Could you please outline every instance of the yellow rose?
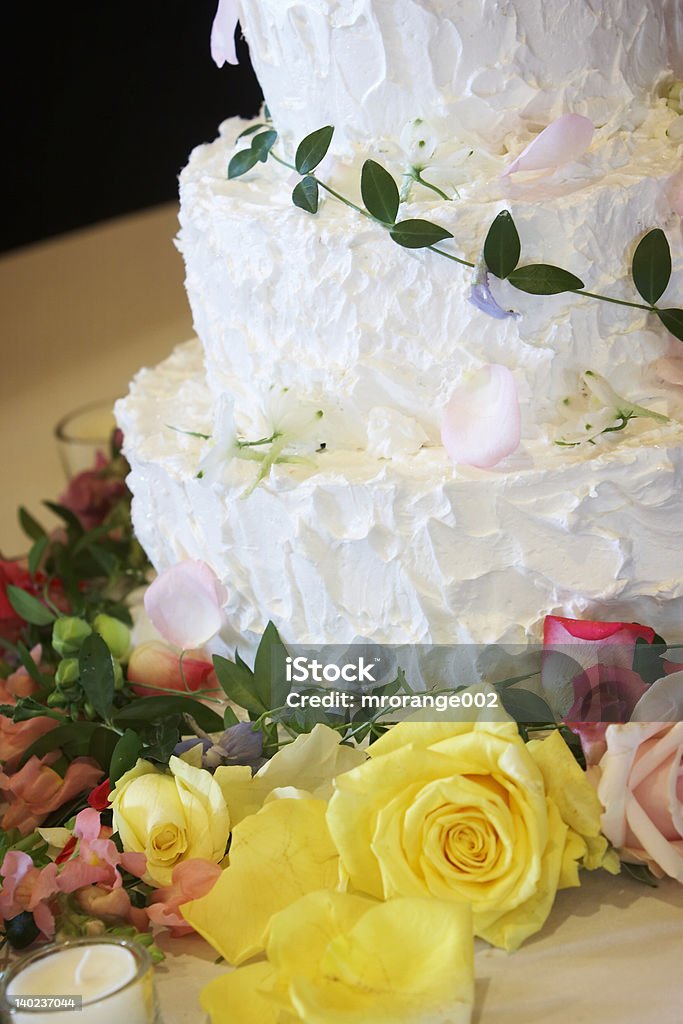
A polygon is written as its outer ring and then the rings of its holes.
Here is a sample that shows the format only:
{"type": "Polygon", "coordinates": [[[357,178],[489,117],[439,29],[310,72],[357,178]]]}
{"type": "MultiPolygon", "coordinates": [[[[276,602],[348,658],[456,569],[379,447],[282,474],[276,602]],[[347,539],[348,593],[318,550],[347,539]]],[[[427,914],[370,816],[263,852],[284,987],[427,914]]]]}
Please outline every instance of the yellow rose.
{"type": "Polygon", "coordinates": [[[402,1024],[469,1024],[473,997],[473,946],[470,908],[465,905],[401,897],[384,904],[356,895],[317,891],[304,896],[272,918],[266,948],[269,963],[252,964],[212,981],[202,992],[201,1001],[213,1024],[286,1024],[295,1020],[318,1024],[387,1024],[398,1021],[402,1024]]]}
{"type": "Polygon", "coordinates": [[[146,881],[159,886],[170,885],[174,866],[185,859],[200,858],[217,863],[224,857],[230,829],[230,818],[220,787],[208,771],[194,767],[175,757],[170,757],[170,774],[159,770],[147,761],[141,760],[119,779],[110,797],[114,828],[119,833],[125,852],[145,852],[147,862],[146,881]]]}
{"type": "Polygon", "coordinates": [[[586,854],[588,845],[583,836],[599,836],[599,818],[588,781],[571,776],[574,820],[567,824],[533,755],[521,739],[514,722],[477,722],[400,723],[369,748],[370,761],[339,777],[327,812],[328,825],[350,883],[355,889],[382,899],[398,896],[428,896],[471,903],[475,932],[493,944],[511,950],[544,925],[559,885],[574,884],[571,866],[586,854]]]}

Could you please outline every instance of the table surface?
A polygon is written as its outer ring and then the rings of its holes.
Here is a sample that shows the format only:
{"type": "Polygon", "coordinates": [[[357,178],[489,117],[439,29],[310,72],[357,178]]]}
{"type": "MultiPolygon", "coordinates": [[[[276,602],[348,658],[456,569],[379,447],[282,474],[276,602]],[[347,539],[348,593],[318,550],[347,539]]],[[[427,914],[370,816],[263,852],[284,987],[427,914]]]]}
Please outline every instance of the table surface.
{"type": "Polygon", "coordinates": [[[39,505],[43,499],[56,500],[66,484],[52,433],[54,425],[67,412],[83,404],[124,394],[129,380],[141,366],[155,364],[192,333],[191,317],[184,290],[182,261],[172,242],[177,230],[177,203],[170,203],[13,252],[0,259],[0,305],[2,321],[0,388],[0,553],[8,557],[23,552],[27,543],[15,519],[18,505],[23,504],[47,524],[54,520],[39,505]]]}
{"type": "MultiPolygon", "coordinates": [[[[476,996],[472,1024],[680,1024],[683,1019],[683,886],[668,879],[652,890],[626,876],[614,878],[603,872],[584,873],[582,888],[560,892],[545,928],[512,955],[478,942],[475,960],[476,996]]],[[[216,953],[198,938],[162,941],[168,959],[156,969],[163,1024],[197,1024],[202,1018],[198,1011],[198,994],[206,983],[227,968],[215,965],[216,953]]]]}

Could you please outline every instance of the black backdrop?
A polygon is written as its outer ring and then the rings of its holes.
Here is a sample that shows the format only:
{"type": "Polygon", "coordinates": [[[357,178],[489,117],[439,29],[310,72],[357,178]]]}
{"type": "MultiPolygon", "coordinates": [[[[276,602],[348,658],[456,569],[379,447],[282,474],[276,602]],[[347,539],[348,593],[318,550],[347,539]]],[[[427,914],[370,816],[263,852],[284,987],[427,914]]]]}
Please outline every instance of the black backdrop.
{"type": "Polygon", "coordinates": [[[232,114],[251,115],[258,110],[261,98],[244,43],[239,45],[240,67],[217,69],[210,58],[209,37],[216,0],[36,0],[5,0],[0,18],[4,118],[1,168],[4,215],[0,219],[0,248],[7,249],[176,197],[178,173],[194,145],[214,138],[219,121],[232,114]]]}

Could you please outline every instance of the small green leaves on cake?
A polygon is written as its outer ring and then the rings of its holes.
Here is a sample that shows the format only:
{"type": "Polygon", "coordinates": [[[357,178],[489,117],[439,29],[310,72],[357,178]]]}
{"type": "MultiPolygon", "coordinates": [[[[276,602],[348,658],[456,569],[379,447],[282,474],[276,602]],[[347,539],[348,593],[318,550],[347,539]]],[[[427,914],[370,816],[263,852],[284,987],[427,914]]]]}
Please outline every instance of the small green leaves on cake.
{"type": "Polygon", "coordinates": [[[409,219],[396,223],[390,230],[391,238],[398,244],[406,248],[419,248],[430,247],[445,239],[453,237],[451,232],[441,226],[422,219],[409,219]]]}
{"type": "Polygon", "coordinates": [[[318,183],[313,176],[307,175],[296,185],[292,193],[292,200],[295,206],[304,210],[309,213],[313,214],[317,213],[319,202],[319,190],[318,183]]]}
{"type": "Polygon", "coordinates": [[[490,226],[484,245],[483,253],[486,266],[495,277],[502,279],[507,278],[516,269],[521,253],[521,245],[518,232],[513,219],[509,211],[505,210],[498,214],[490,226]]]}
{"type": "Polygon", "coordinates": [[[635,285],[639,293],[646,302],[654,306],[664,292],[670,280],[672,267],[670,249],[666,237],[661,229],[652,229],[639,242],[634,254],[632,264],[632,274],[635,285]]]}
{"type": "Polygon", "coordinates": [[[295,168],[302,175],[309,174],[317,167],[327,154],[334,131],[333,126],[325,126],[315,131],[304,138],[298,146],[295,157],[295,168]]]}
{"type": "Polygon", "coordinates": [[[246,129],[238,136],[238,140],[244,137],[253,136],[249,148],[237,152],[230,161],[228,168],[228,179],[231,180],[241,176],[250,170],[259,162],[266,162],[277,137],[277,132],[266,125],[260,124],[246,129]]]}
{"type": "Polygon", "coordinates": [[[369,159],[363,165],[361,175],[361,195],[366,208],[375,219],[384,224],[394,224],[398,213],[400,201],[398,188],[391,174],[376,161],[369,159]]]}
{"type": "Polygon", "coordinates": [[[569,291],[575,291],[584,288],[584,283],[576,276],[570,272],[556,266],[545,264],[530,264],[516,269],[507,276],[510,283],[519,290],[536,295],[551,295],[569,291]]]}

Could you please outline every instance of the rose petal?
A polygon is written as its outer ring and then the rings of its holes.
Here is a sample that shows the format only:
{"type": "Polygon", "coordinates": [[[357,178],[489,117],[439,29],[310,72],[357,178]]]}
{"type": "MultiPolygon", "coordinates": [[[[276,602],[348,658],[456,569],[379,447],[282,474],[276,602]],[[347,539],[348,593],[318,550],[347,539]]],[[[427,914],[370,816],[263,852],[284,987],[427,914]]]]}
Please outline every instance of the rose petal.
{"type": "Polygon", "coordinates": [[[444,412],[441,428],[442,442],[452,462],[482,468],[491,468],[518,448],[520,437],[520,412],[515,381],[511,371],[499,364],[491,364],[483,367],[467,382],[457,386],[444,412]]]}
{"type": "Polygon", "coordinates": [[[235,43],[235,33],[239,17],[239,5],[238,0],[219,0],[218,6],[211,29],[211,56],[218,67],[222,67],[225,62],[233,65],[238,65],[235,43]]]}
{"type": "Polygon", "coordinates": [[[519,171],[530,171],[554,168],[577,158],[587,150],[592,140],[594,129],[593,123],[587,118],[581,115],[568,113],[560,116],[544,129],[503,172],[503,177],[519,171]]]}
{"type": "Polygon", "coordinates": [[[227,598],[226,591],[212,570],[205,562],[185,560],[162,572],[152,583],[146,591],[144,601],[145,610],[155,626],[167,641],[183,649],[189,649],[202,646],[218,632],[223,622],[223,606],[227,598]]]}

